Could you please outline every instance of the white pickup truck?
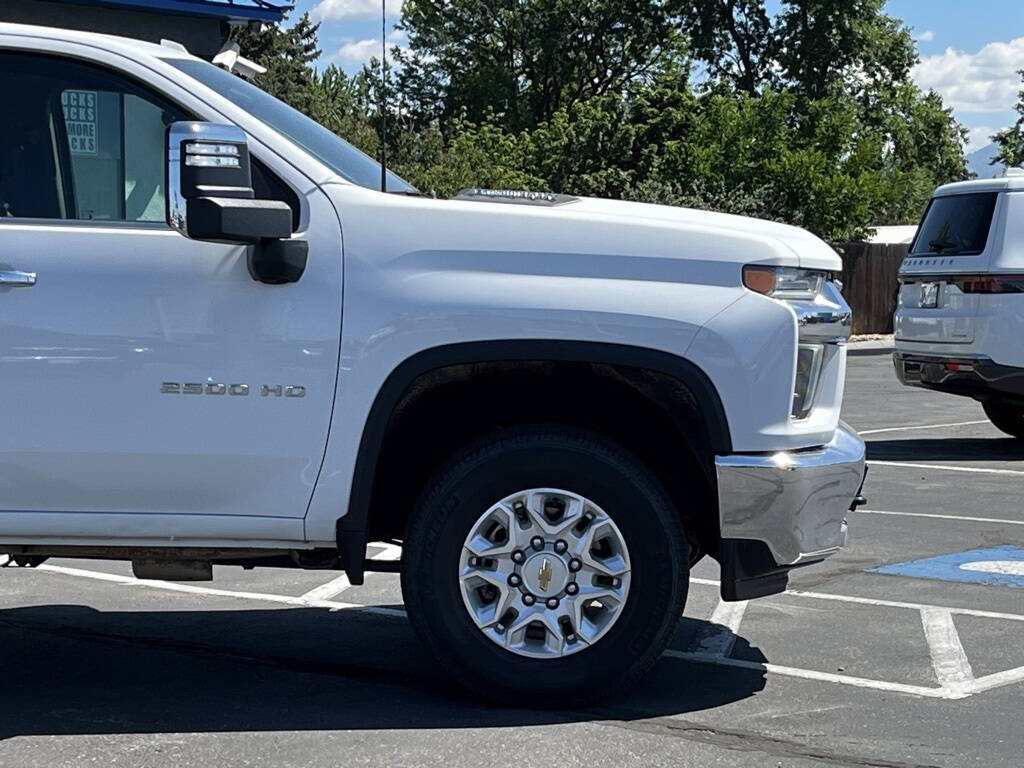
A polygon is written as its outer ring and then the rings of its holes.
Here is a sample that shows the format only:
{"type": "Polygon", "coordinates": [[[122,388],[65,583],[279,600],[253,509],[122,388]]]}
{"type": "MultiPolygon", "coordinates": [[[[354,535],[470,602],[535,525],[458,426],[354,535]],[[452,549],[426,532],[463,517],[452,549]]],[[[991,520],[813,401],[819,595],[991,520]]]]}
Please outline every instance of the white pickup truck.
{"type": "Polygon", "coordinates": [[[841,261],[825,243],[796,227],[713,213],[547,194],[472,190],[448,201],[429,199],[392,174],[383,193],[379,165],[339,138],[242,79],[174,47],[40,27],[0,25],[0,76],[7,105],[0,144],[0,384],[4,397],[0,450],[0,550],[22,566],[61,556],[131,560],[140,578],[211,579],[212,564],[342,570],[362,584],[369,541],[401,541],[401,582],[410,619],[425,644],[469,690],[495,699],[554,705],[616,693],[652,666],[672,636],[685,602],[690,566],[706,554],[720,562],[723,599],[747,599],[784,590],[789,570],[836,553],[863,478],[864,444],[840,419],[851,314],[832,279],[841,261]]]}

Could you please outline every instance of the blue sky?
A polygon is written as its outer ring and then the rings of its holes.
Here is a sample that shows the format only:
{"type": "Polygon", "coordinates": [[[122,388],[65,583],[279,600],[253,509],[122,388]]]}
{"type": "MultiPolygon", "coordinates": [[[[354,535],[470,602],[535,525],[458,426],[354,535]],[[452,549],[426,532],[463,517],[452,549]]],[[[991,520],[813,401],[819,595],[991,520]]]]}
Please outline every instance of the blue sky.
{"type": "MultiPolygon", "coordinates": [[[[1016,117],[1013,108],[1021,82],[1015,70],[1024,69],[1024,0],[888,0],[888,13],[903,19],[914,31],[922,61],[914,71],[915,80],[923,87],[936,89],[971,133],[969,148],[974,149],[986,145],[990,134],[1013,123],[1016,117]]],[[[380,0],[296,0],[297,12],[309,11],[321,21],[320,42],[323,53],[321,64],[335,63],[352,73],[380,51],[380,0]]],[[[392,28],[400,13],[401,0],[384,0],[388,8],[389,45],[402,45],[406,41],[392,28]]]]}

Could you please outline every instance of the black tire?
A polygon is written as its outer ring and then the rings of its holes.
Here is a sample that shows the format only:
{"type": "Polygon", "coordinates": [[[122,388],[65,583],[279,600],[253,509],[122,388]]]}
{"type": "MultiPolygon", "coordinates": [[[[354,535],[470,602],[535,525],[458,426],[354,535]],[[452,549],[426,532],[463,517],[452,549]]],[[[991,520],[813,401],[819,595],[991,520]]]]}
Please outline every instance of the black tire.
{"type": "Polygon", "coordinates": [[[690,556],[678,512],[651,471],[617,444],[594,434],[557,426],[531,426],[502,431],[463,450],[435,475],[422,495],[410,521],[403,552],[402,587],[408,613],[416,632],[450,675],[471,693],[499,703],[554,708],[594,703],[633,684],[653,666],[672,637],[686,601],[690,556]],[[520,656],[494,643],[475,626],[463,604],[458,577],[459,558],[469,529],[492,504],[517,491],[541,487],[562,488],[589,498],[610,516],[621,531],[631,558],[631,587],[618,621],[592,647],[559,658],[539,659],[520,656]]]}
{"type": "Polygon", "coordinates": [[[1003,401],[989,401],[982,403],[986,415],[995,427],[1007,434],[1019,439],[1024,439],[1024,405],[1003,401]]]}

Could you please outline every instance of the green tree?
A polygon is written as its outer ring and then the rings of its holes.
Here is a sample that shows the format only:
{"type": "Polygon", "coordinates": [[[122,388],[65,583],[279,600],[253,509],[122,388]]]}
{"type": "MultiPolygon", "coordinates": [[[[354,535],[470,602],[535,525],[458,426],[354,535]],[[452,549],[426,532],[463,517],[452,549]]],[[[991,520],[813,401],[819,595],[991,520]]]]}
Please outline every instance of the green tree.
{"type": "Polygon", "coordinates": [[[320,55],[317,36],[319,25],[312,22],[307,14],[303,14],[293,26],[273,25],[234,28],[231,38],[239,44],[242,54],[266,68],[267,72],[254,78],[254,82],[272,95],[301,111],[375,157],[380,151],[380,138],[375,119],[376,80],[365,73],[350,76],[333,64],[319,73],[312,67],[320,55]]]}
{"type": "Polygon", "coordinates": [[[689,32],[692,52],[712,78],[730,81],[739,90],[753,94],[765,87],[787,87],[814,99],[825,97],[838,83],[853,91],[878,82],[903,82],[917,58],[910,30],[902,22],[884,13],[884,0],[785,0],[779,13],[773,17],[768,14],[765,0],[690,0],[683,15],[684,26],[689,32]]]}
{"type": "Polygon", "coordinates": [[[884,13],[885,0],[789,0],[776,21],[776,47],[778,63],[785,83],[811,98],[824,98],[837,84],[852,94],[882,83],[906,82],[917,57],[910,31],[903,22],[884,13]]]}
{"type": "Polygon", "coordinates": [[[683,26],[689,33],[691,50],[695,58],[699,60],[712,80],[730,81],[736,88],[749,94],[755,94],[765,85],[773,83],[778,78],[773,68],[778,43],[775,25],[767,13],[764,0],[695,0],[684,7],[683,26]]]}
{"type": "MultiPolygon", "coordinates": [[[[999,147],[999,155],[992,161],[992,165],[999,162],[1008,167],[1016,167],[1024,165],[1024,88],[1018,93],[1018,101],[1015,109],[1019,116],[1015,125],[996,134],[992,138],[999,147]]],[[[1018,72],[1024,79],[1024,69],[1018,72]]]]}
{"type": "Polygon", "coordinates": [[[935,187],[948,182],[967,179],[968,171],[963,150],[967,137],[967,130],[955,120],[951,108],[946,107],[936,92],[923,93],[911,83],[907,82],[891,86],[880,109],[867,111],[860,120],[864,126],[873,130],[880,148],[882,167],[888,174],[888,184],[876,210],[875,224],[900,224],[917,222],[935,187]]]}
{"type": "Polygon", "coordinates": [[[460,118],[455,123],[449,139],[445,139],[436,123],[418,132],[404,130],[396,133],[390,155],[394,160],[393,168],[421,190],[447,198],[462,189],[473,187],[522,189],[547,189],[546,181],[528,172],[524,154],[524,137],[510,133],[493,123],[474,124],[460,118]]]}
{"type": "MultiPolygon", "coordinates": [[[[937,94],[920,92],[908,75],[917,54],[905,25],[884,13],[881,0],[788,0],[770,17],[762,0],[585,0],[574,4],[564,0],[406,0],[404,20],[412,45],[388,70],[388,156],[391,167],[422,190],[446,196],[470,186],[530,188],[712,209],[802,225],[833,243],[862,237],[875,224],[915,222],[933,187],[965,176],[964,131],[937,94]]],[[[317,28],[304,16],[292,29],[269,28],[239,32],[244,53],[269,68],[259,83],[373,156],[380,154],[380,75],[376,61],[352,77],[333,66],[314,72],[317,28]]]]}
{"type": "Polygon", "coordinates": [[[307,14],[303,14],[293,26],[286,28],[280,25],[246,26],[233,28],[232,39],[237,42],[243,55],[266,68],[267,72],[257,77],[255,81],[260,87],[299,110],[312,115],[315,111],[313,91],[314,73],[312,65],[320,56],[317,38],[318,24],[314,24],[307,14]]]}
{"type": "Polygon", "coordinates": [[[492,118],[511,130],[529,129],[581,101],[611,93],[622,93],[650,79],[665,63],[680,56],[682,39],[678,23],[677,0],[405,0],[401,26],[408,32],[411,55],[402,60],[408,70],[403,84],[416,92],[417,110],[422,119],[440,118],[446,122],[462,114],[476,122],[492,118]]]}

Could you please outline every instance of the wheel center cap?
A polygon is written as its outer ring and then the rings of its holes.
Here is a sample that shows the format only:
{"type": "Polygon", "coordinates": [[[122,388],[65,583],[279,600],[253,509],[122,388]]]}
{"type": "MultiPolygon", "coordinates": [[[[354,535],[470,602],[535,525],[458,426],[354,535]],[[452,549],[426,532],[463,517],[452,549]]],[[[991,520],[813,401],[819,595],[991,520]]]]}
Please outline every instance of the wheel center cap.
{"type": "Polygon", "coordinates": [[[528,591],[537,596],[547,597],[559,594],[563,591],[569,579],[569,570],[562,558],[549,552],[541,552],[528,559],[524,565],[522,571],[523,581],[528,591]]]}

